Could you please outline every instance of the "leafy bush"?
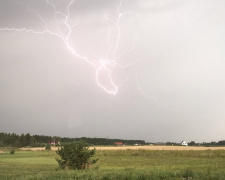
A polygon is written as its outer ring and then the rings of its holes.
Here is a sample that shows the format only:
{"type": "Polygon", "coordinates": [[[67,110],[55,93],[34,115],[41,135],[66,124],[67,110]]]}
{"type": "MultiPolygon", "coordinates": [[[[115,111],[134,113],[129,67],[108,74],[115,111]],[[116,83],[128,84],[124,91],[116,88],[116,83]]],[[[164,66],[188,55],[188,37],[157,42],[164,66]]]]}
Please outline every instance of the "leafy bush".
{"type": "Polygon", "coordinates": [[[56,160],[61,168],[64,169],[68,168],[69,169],[84,169],[89,168],[91,164],[95,164],[98,160],[99,159],[90,160],[90,158],[94,156],[95,152],[95,149],[91,150],[89,150],[89,146],[86,142],[82,141],[77,141],[79,142],[70,143],[66,143],[59,148],[56,152],[61,158],[61,159],[56,158],[56,160]]]}
{"type": "Polygon", "coordinates": [[[51,150],[51,144],[47,143],[45,146],[45,150],[51,150]]]}
{"type": "Polygon", "coordinates": [[[13,149],[12,150],[11,148],[10,153],[12,156],[15,152],[15,150],[13,149]]]}

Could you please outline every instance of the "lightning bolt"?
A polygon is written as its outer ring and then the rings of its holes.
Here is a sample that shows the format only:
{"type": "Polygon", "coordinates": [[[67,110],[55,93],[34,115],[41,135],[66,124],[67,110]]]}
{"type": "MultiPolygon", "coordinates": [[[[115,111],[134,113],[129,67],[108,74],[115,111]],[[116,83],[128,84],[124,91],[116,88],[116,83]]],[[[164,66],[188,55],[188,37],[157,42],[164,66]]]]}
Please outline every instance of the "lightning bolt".
{"type": "Polygon", "coordinates": [[[64,44],[69,51],[71,53],[77,58],[78,58],[93,66],[95,70],[95,76],[97,85],[105,91],[106,93],[115,95],[118,91],[118,87],[114,81],[112,77],[112,69],[116,66],[121,68],[125,68],[132,65],[138,61],[136,61],[130,64],[124,65],[120,65],[117,60],[122,57],[128,50],[126,50],[118,56],[116,56],[119,47],[121,36],[120,21],[123,15],[131,12],[122,12],[120,11],[122,4],[122,0],[120,0],[118,7],[116,10],[117,14],[117,17],[115,21],[110,20],[108,26],[108,35],[106,41],[108,46],[106,54],[107,59],[102,59],[97,57],[97,60],[88,57],[80,54],[76,51],[71,44],[71,35],[73,32],[73,27],[67,22],[70,17],[70,7],[74,4],[75,0],[70,0],[66,8],[66,14],[57,9],[56,5],[49,0],[46,0],[46,4],[54,10],[54,14],[55,20],[58,25],[58,31],[54,31],[49,29],[48,24],[42,16],[36,11],[27,6],[28,11],[34,14],[39,19],[43,26],[43,30],[39,31],[31,29],[24,27],[19,29],[14,27],[10,28],[6,27],[7,28],[0,28],[0,31],[13,31],[30,33],[37,34],[49,34],[58,38],[61,39],[64,44]],[[115,44],[109,42],[112,35],[111,28],[112,24],[116,28],[117,32],[115,44]],[[59,26],[59,17],[67,31],[67,33],[63,32],[59,26]],[[100,81],[103,77],[106,81],[110,88],[100,81]],[[109,56],[110,52],[112,54],[112,58],[110,60],[109,56]]]}
{"type": "Polygon", "coordinates": [[[137,76],[136,75],[136,80],[138,87],[138,91],[139,89],[140,94],[147,98],[151,99],[155,101],[155,103],[159,105],[159,102],[157,98],[151,96],[144,92],[144,91],[139,82],[139,80],[137,76]]]}

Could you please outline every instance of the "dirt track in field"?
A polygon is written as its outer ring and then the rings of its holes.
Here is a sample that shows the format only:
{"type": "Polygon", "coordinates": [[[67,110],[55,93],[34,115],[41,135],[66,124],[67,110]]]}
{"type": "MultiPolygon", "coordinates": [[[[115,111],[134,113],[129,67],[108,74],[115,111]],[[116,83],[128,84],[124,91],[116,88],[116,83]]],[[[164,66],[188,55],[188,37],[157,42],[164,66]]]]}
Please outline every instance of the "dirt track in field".
{"type": "MultiPolygon", "coordinates": [[[[136,150],[142,149],[143,150],[225,150],[225,147],[203,147],[185,146],[157,146],[151,145],[153,146],[110,146],[112,147],[104,146],[99,146],[95,147],[97,151],[98,150],[125,150],[129,149],[136,150]]],[[[40,151],[45,150],[44,146],[43,148],[20,148],[21,150],[25,150],[40,151]]],[[[52,147],[52,150],[56,150],[59,148],[57,147],[52,147]]]]}

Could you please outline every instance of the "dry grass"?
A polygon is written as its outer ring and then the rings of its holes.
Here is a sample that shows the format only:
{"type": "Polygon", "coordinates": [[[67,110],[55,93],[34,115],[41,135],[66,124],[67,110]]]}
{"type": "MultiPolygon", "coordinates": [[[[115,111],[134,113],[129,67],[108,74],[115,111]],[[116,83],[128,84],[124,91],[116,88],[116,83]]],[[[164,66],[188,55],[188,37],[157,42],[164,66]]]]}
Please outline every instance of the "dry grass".
{"type": "MultiPolygon", "coordinates": [[[[111,147],[105,146],[95,146],[96,150],[125,150],[129,149],[136,150],[140,149],[145,150],[225,150],[225,147],[206,147],[198,146],[200,147],[194,146],[156,146],[153,145],[149,146],[109,146],[111,147]]],[[[37,148],[20,148],[21,150],[25,150],[40,151],[45,150],[45,147],[39,147],[37,148]]],[[[51,149],[54,151],[58,150],[58,147],[52,147],[51,149]]]]}
{"type": "MultiPolygon", "coordinates": [[[[20,150],[29,151],[41,151],[45,150],[45,147],[32,147],[30,148],[20,148],[20,150]]],[[[55,148],[55,147],[52,148],[53,150],[58,150],[56,149],[55,148]],[[53,149],[53,148],[54,148],[54,149],[53,149]]]]}
{"type": "Polygon", "coordinates": [[[124,150],[131,149],[136,150],[140,149],[147,150],[210,150],[208,149],[213,150],[218,150],[220,149],[225,150],[225,147],[202,147],[186,146],[156,146],[153,145],[149,146],[129,146],[113,147],[96,147],[97,151],[98,149],[101,150],[124,150]]]}

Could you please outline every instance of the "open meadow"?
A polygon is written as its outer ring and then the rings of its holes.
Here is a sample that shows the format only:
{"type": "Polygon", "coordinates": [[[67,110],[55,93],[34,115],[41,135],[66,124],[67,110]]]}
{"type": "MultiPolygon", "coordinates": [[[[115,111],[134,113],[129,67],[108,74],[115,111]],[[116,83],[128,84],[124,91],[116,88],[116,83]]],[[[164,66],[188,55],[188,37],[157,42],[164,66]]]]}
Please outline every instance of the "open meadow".
{"type": "Polygon", "coordinates": [[[225,179],[225,150],[194,150],[184,149],[175,150],[167,149],[162,150],[156,149],[157,150],[149,149],[136,149],[120,147],[116,150],[113,148],[105,147],[106,149],[102,147],[97,149],[95,157],[99,158],[98,162],[87,170],[60,170],[55,159],[57,155],[55,151],[46,151],[16,150],[15,154],[11,155],[8,149],[2,149],[0,155],[0,179],[35,179],[39,180],[46,179],[64,179],[89,180],[94,179],[99,180],[116,179],[120,180],[145,179],[214,179],[225,179]]]}
{"type": "MultiPolygon", "coordinates": [[[[95,146],[96,150],[125,150],[129,149],[136,150],[195,150],[193,151],[200,150],[225,150],[225,147],[213,147],[195,146],[157,146],[152,145],[148,146],[95,146]]],[[[34,147],[30,148],[19,148],[22,150],[29,150],[36,151],[45,150],[45,148],[43,147],[37,147],[33,148],[34,147]]],[[[59,148],[57,147],[51,147],[53,148],[51,149],[56,151],[59,148]]],[[[94,147],[90,147],[90,149],[92,148],[94,147]]]]}

